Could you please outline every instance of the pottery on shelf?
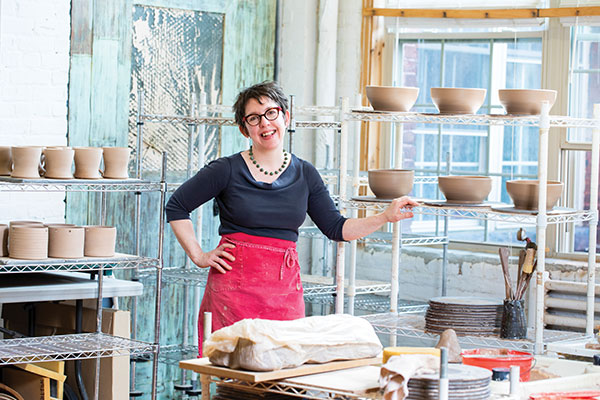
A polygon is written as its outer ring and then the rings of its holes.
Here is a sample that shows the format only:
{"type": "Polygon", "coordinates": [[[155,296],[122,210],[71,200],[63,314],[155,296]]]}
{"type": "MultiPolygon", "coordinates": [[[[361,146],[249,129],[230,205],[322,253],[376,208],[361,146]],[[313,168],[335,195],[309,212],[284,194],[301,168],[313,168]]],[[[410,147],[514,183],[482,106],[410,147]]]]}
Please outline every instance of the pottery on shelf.
{"type": "Polygon", "coordinates": [[[12,154],[10,146],[0,146],[0,176],[7,176],[11,175],[12,169],[12,154]]]}
{"type": "Polygon", "coordinates": [[[128,147],[103,147],[104,169],[103,176],[104,178],[121,179],[128,179],[128,169],[130,150],[128,147]]]}
{"type": "Polygon", "coordinates": [[[104,226],[85,226],[84,256],[93,257],[111,257],[115,255],[116,233],[116,227],[104,226]]]}
{"type": "Polygon", "coordinates": [[[369,85],[371,86],[366,86],[366,94],[368,99],[374,110],[379,111],[390,111],[405,112],[409,111],[416,101],[419,93],[419,87],[403,87],[381,86],[369,85]]]}
{"type": "Polygon", "coordinates": [[[411,192],[413,186],[414,176],[414,170],[394,169],[380,169],[378,170],[368,170],[368,183],[371,190],[377,198],[386,199],[392,199],[406,195],[411,192]]]}
{"type": "Polygon", "coordinates": [[[49,235],[48,250],[48,256],[54,258],[82,258],[84,255],[84,244],[85,232],[83,227],[76,226],[68,224],[53,224],[48,226],[49,235]]]}
{"type": "Polygon", "coordinates": [[[8,256],[8,243],[9,229],[8,225],[4,224],[0,224],[0,257],[4,257],[8,256]]]}
{"type": "Polygon", "coordinates": [[[10,220],[9,225],[11,229],[16,226],[29,225],[31,225],[43,227],[45,226],[44,223],[40,222],[40,221],[20,220],[14,220],[16,221],[11,221],[10,220]]]}
{"type": "Polygon", "coordinates": [[[86,179],[100,179],[103,177],[100,173],[100,162],[101,164],[103,150],[101,148],[91,147],[74,147],[74,154],[75,170],[74,174],[75,178],[86,179]]]}
{"type": "Polygon", "coordinates": [[[475,114],[484,102],[486,94],[486,89],[476,88],[446,88],[439,87],[435,88],[430,88],[431,99],[438,109],[440,113],[449,114],[475,114]]]}
{"type": "MultiPolygon", "coordinates": [[[[516,209],[531,210],[538,210],[538,194],[539,180],[512,180],[506,182],[506,189],[513,202],[516,209]]],[[[547,194],[546,209],[551,210],[556,204],[562,195],[563,185],[560,181],[547,181],[547,194]]]]}
{"type": "Polygon", "coordinates": [[[32,178],[30,179],[40,178],[40,174],[42,147],[38,146],[13,146],[11,150],[13,161],[13,169],[11,173],[11,177],[18,178],[32,178]]]}
{"type": "Polygon", "coordinates": [[[447,202],[451,203],[466,204],[475,204],[482,203],[488,196],[492,188],[492,181],[491,177],[485,176],[438,176],[438,186],[446,198],[447,202]]]}
{"type": "Polygon", "coordinates": [[[500,89],[498,92],[500,102],[504,107],[507,114],[516,114],[539,115],[541,112],[543,101],[547,101],[551,109],[555,102],[557,95],[557,90],[531,89],[500,89]]]}
{"type": "Polygon", "coordinates": [[[9,249],[9,258],[37,260],[48,258],[48,228],[44,226],[32,225],[15,225],[10,228],[8,249],[9,249]]]}
{"type": "Polygon", "coordinates": [[[69,147],[46,147],[43,151],[44,164],[45,168],[45,177],[55,179],[73,179],[72,167],[74,156],[74,150],[69,147]]]}

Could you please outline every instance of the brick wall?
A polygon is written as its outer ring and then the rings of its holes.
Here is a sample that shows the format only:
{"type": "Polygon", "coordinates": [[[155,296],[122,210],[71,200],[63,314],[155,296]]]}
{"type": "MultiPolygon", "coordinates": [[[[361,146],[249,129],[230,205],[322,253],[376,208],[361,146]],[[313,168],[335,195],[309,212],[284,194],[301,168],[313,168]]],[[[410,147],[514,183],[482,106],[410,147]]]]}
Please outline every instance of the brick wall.
{"type": "MultiPolygon", "coordinates": [[[[70,0],[1,0],[0,5],[0,145],[67,145],[67,104],[70,40],[70,0]]],[[[64,193],[0,193],[0,223],[15,219],[35,219],[47,221],[62,221],[64,217],[64,193]]]]}

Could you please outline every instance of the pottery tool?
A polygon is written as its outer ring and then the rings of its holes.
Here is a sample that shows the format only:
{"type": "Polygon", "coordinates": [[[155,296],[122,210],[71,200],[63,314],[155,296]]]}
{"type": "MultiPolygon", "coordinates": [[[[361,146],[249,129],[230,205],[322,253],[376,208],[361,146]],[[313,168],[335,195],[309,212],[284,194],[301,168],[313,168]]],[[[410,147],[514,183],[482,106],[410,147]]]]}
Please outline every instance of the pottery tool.
{"type": "Polygon", "coordinates": [[[505,294],[507,300],[514,300],[514,290],[513,292],[512,282],[509,271],[509,248],[499,248],[499,254],[505,282],[505,294]]]}

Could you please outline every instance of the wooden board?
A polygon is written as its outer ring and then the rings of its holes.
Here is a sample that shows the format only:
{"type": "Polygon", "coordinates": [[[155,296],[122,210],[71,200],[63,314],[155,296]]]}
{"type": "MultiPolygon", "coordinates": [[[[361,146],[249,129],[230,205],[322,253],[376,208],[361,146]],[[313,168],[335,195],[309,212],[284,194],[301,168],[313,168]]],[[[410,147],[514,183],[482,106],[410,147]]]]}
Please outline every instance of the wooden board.
{"type": "Polygon", "coordinates": [[[379,388],[379,384],[380,366],[363,366],[354,368],[290,378],[285,380],[283,383],[302,385],[323,389],[325,391],[347,392],[359,396],[364,396],[370,393],[378,392],[379,388]]]}
{"type": "Polygon", "coordinates": [[[238,370],[212,365],[207,358],[180,361],[179,367],[183,369],[188,369],[200,374],[236,379],[253,383],[273,380],[277,380],[300,376],[340,370],[363,366],[380,364],[382,360],[380,357],[371,358],[343,361],[337,361],[321,364],[305,364],[299,367],[273,371],[261,372],[254,371],[238,370]]]}

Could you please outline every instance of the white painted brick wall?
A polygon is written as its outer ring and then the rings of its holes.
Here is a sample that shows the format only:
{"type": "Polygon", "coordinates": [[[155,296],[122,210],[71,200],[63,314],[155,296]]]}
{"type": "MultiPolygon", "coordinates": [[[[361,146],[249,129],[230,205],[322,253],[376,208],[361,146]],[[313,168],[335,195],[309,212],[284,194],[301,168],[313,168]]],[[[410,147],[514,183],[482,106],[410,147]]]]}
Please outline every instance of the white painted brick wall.
{"type": "MultiPolygon", "coordinates": [[[[70,0],[0,0],[0,145],[67,145],[67,104],[70,40],[70,0]]],[[[64,193],[0,193],[0,223],[20,219],[31,219],[53,222],[64,221],[64,193]]]]}

